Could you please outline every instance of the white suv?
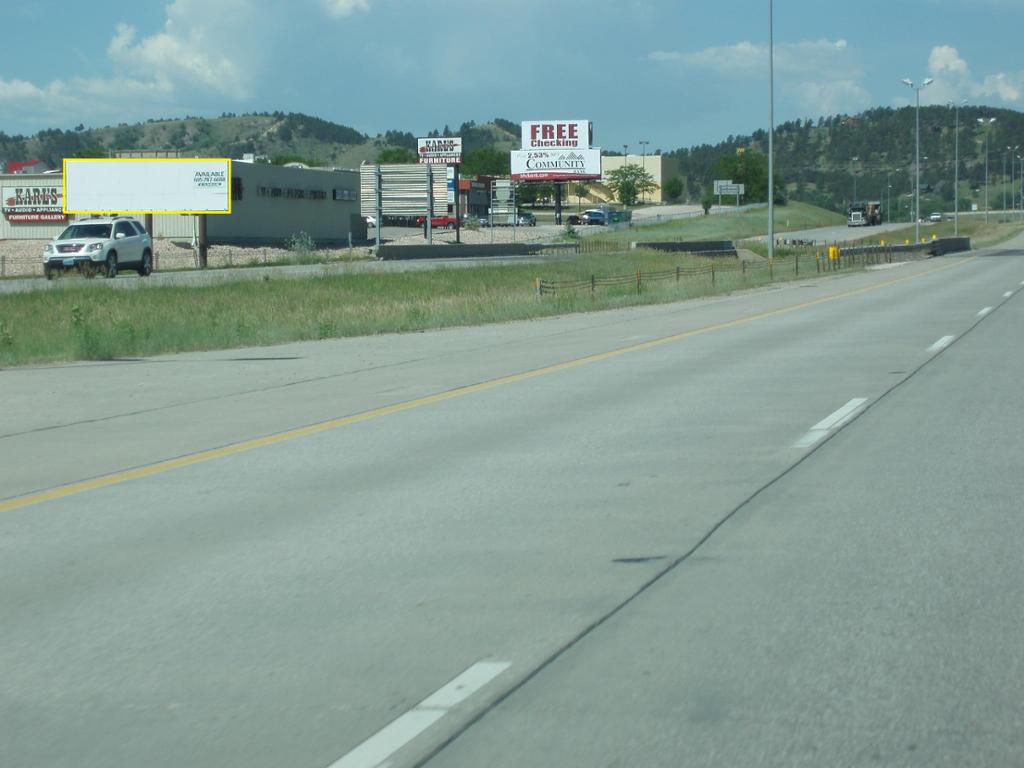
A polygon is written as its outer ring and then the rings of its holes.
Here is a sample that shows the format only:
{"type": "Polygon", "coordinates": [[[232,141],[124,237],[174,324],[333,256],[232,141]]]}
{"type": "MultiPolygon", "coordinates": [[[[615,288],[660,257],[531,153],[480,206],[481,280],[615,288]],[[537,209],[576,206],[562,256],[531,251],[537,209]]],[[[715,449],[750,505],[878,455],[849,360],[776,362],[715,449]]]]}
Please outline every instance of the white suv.
{"type": "Polygon", "coordinates": [[[46,245],[43,256],[44,272],[48,280],[65,270],[76,269],[88,276],[100,272],[110,278],[116,277],[120,267],[132,267],[142,276],[148,276],[153,270],[152,239],[139,222],[128,217],[110,217],[85,219],[73,222],[58,236],[46,245]]]}

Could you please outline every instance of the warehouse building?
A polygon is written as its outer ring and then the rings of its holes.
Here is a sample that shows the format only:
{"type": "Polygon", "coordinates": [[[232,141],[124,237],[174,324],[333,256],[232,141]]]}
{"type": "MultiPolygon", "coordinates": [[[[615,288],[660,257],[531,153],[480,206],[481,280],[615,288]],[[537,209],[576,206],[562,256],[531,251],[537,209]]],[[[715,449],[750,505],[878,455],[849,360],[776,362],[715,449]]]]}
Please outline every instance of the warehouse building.
{"type": "MultiPolygon", "coordinates": [[[[297,232],[305,232],[319,244],[340,244],[366,241],[366,224],[359,211],[359,172],[351,170],[286,167],[234,161],[232,165],[232,213],[228,215],[209,215],[207,227],[210,244],[263,245],[280,245],[297,232]]],[[[69,220],[83,217],[63,214],[62,174],[49,173],[0,174],[2,213],[0,220],[0,240],[50,239],[60,234],[69,220]]],[[[159,239],[192,240],[198,232],[197,216],[157,214],[153,218],[153,237],[159,239]]]]}

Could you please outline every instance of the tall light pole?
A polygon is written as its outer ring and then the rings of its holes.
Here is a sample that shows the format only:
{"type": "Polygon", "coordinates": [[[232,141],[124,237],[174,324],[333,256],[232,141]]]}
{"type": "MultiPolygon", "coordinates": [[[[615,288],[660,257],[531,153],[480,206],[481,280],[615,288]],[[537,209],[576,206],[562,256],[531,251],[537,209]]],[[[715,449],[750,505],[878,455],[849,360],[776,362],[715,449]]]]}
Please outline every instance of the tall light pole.
{"type": "MultiPolygon", "coordinates": [[[[640,140],[639,143],[642,148],[642,167],[645,174],[646,172],[646,146],[650,144],[649,140],[640,140]]],[[[641,203],[645,203],[645,192],[642,191],[642,196],[641,203]]]]}
{"type": "Polygon", "coordinates": [[[915,91],[916,100],[915,155],[915,242],[920,242],[920,127],[920,91],[933,82],[933,78],[926,78],[917,87],[911,79],[903,79],[903,83],[915,91]]]}
{"type": "Polygon", "coordinates": [[[1007,152],[1004,151],[1002,160],[1003,160],[1001,179],[1002,199],[1002,204],[1000,221],[1005,221],[1006,203],[1006,189],[1005,182],[1006,170],[1007,152]]]}
{"type": "Polygon", "coordinates": [[[954,232],[955,236],[959,236],[959,207],[958,200],[959,178],[959,109],[967,104],[965,99],[956,104],[950,102],[949,105],[953,107],[955,112],[955,167],[954,194],[955,211],[954,214],[954,232]]]}
{"type": "Polygon", "coordinates": [[[988,197],[989,189],[989,177],[988,173],[989,157],[989,135],[991,126],[997,118],[993,117],[991,118],[977,118],[978,124],[984,127],[985,133],[985,222],[988,223],[989,217],[989,201],[988,197]]]}
{"type": "Polygon", "coordinates": [[[773,0],[769,0],[769,122],[768,145],[768,252],[769,263],[774,259],[774,119],[774,64],[773,41],[773,0]]]}
{"type": "MultiPolygon", "coordinates": [[[[1015,174],[1015,159],[1016,153],[1019,148],[1018,144],[1014,146],[1006,146],[1007,154],[1009,155],[1011,176],[1010,197],[1010,206],[1009,211],[1012,213],[1015,209],[1015,201],[1016,195],[1014,186],[1015,174]]],[[[1004,219],[1007,211],[1005,203],[1005,172],[1006,156],[1004,153],[1004,177],[1003,181],[1004,189],[1004,219]]]]}

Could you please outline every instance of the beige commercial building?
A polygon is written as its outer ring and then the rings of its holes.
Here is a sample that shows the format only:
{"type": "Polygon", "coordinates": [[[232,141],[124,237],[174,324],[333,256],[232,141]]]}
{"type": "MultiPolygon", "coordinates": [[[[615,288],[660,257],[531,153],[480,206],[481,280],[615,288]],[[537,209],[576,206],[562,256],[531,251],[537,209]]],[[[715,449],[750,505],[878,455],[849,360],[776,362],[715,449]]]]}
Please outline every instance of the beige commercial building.
{"type": "Polygon", "coordinates": [[[644,201],[650,203],[661,203],[668,202],[663,195],[663,185],[669,179],[680,174],[680,167],[677,159],[662,155],[640,155],[631,154],[624,156],[602,156],[602,181],[591,183],[589,199],[593,202],[613,202],[613,195],[605,183],[606,174],[625,165],[634,165],[642,167],[652,176],[657,188],[644,196],[644,201]]]}
{"type": "MultiPolygon", "coordinates": [[[[208,216],[208,237],[211,244],[281,245],[298,232],[305,232],[319,244],[347,244],[350,235],[357,242],[366,239],[366,224],[359,211],[359,172],[351,170],[286,167],[233,161],[232,166],[232,214],[208,216]]],[[[52,239],[63,230],[68,220],[84,217],[63,215],[62,175],[58,173],[26,174],[0,174],[2,213],[0,220],[0,240],[52,239]]],[[[197,234],[197,217],[193,215],[158,215],[153,216],[153,237],[190,241],[197,234]]]]}

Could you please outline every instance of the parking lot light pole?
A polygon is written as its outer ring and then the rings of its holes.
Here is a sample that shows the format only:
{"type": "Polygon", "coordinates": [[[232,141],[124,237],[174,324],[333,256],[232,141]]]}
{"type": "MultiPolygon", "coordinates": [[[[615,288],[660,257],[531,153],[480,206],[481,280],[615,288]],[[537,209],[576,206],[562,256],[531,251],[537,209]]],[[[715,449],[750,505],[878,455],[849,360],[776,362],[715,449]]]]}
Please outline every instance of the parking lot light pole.
{"type": "Polygon", "coordinates": [[[917,87],[912,80],[903,78],[902,82],[915,91],[916,101],[915,149],[915,243],[920,242],[920,126],[920,91],[933,82],[933,78],[927,78],[917,87]]]}
{"type": "Polygon", "coordinates": [[[989,136],[991,125],[995,122],[996,118],[993,117],[989,118],[977,118],[978,124],[983,126],[985,130],[985,223],[988,224],[989,218],[989,136]]]}

